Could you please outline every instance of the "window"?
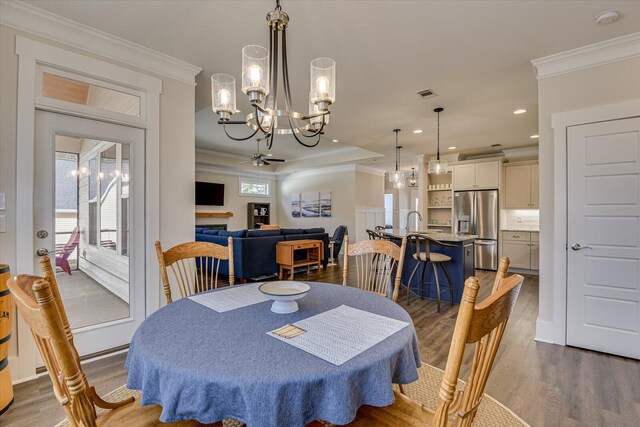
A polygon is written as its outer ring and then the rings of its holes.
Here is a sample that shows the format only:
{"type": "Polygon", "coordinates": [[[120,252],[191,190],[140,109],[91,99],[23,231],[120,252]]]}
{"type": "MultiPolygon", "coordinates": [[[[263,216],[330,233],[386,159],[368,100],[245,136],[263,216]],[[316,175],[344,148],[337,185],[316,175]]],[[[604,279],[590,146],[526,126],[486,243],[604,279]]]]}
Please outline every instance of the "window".
{"type": "Polygon", "coordinates": [[[240,178],[239,181],[240,195],[245,196],[251,196],[270,197],[270,184],[264,181],[252,180],[240,178]]]}

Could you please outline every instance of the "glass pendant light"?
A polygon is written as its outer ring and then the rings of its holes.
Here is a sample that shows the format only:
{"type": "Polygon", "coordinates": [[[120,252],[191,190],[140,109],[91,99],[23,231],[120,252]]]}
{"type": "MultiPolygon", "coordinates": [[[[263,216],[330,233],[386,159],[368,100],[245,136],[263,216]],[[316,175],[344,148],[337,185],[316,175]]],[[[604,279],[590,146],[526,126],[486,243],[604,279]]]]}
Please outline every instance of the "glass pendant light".
{"type": "Polygon", "coordinates": [[[407,186],[413,188],[418,186],[417,179],[415,176],[415,167],[412,167],[412,173],[410,178],[408,178],[407,182],[407,186]]]}
{"type": "Polygon", "coordinates": [[[396,134],[395,149],[396,158],[395,167],[395,171],[389,173],[389,181],[395,183],[395,184],[402,183],[402,187],[396,187],[394,184],[394,188],[404,188],[405,174],[399,170],[399,163],[400,151],[403,147],[398,145],[398,135],[401,130],[399,129],[395,129],[392,131],[396,134]]]}
{"type": "Polygon", "coordinates": [[[439,149],[440,143],[440,113],[444,110],[441,106],[433,110],[437,113],[437,153],[436,160],[430,160],[428,166],[429,174],[443,174],[448,172],[448,162],[445,160],[440,160],[440,153],[439,149]]]}

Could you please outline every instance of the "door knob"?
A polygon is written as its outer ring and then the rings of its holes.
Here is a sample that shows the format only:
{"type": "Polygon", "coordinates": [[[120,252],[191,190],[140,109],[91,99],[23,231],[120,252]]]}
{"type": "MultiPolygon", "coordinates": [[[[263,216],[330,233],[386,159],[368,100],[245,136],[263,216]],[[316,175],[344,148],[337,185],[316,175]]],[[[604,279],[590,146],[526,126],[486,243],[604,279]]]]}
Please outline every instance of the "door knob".
{"type": "Polygon", "coordinates": [[[574,243],[571,247],[572,250],[576,251],[584,249],[592,249],[592,247],[588,246],[582,246],[578,243],[574,243]]]}
{"type": "Polygon", "coordinates": [[[36,252],[37,255],[40,256],[45,256],[51,253],[53,253],[56,251],[51,251],[45,248],[39,248],[36,252]]]}

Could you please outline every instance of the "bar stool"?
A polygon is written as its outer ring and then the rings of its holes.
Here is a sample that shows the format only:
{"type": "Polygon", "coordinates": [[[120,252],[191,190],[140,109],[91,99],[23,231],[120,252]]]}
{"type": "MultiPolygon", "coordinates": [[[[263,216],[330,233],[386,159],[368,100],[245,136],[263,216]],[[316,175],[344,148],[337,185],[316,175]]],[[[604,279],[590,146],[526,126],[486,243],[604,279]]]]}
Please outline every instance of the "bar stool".
{"type": "MultiPolygon", "coordinates": [[[[433,269],[436,286],[437,296],[437,312],[440,312],[440,301],[441,293],[447,289],[441,290],[437,267],[439,266],[445,274],[450,297],[450,303],[453,307],[453,285],[449,273],[444,265],[452,259],[447,255],[430,251],[430,243],[433,242],[445,247],[456,247],[456,246],[438,241],[425,235],[417,234],[411,234],[407,236],[407,245],[412,258],[417,261],[415,266],[407,283],[407,306],[410,302],[411,284],[412,280],[420,265],[422,265],[422,270],[420,284],[420,297],[423,298],[424,287],[425,283],[425,275],[428,263],[431,263],[433,269]]],[[[427,283],[427,296],[429,293],[429,283],[427,283]]]]}

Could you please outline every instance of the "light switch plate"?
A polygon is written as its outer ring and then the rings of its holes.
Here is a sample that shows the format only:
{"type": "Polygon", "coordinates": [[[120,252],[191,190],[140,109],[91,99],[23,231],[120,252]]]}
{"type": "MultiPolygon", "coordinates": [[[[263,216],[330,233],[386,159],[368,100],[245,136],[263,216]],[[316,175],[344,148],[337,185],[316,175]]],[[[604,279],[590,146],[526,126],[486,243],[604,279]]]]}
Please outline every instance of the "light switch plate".
{"type": "Polygon", "coordinates": [[[4,215],[0,215],[0,233],[5,233],[6,231],[6,216],[4,215]]]}
{"type": "Polygon", "coordinates": [[[6,193],[0,193],[0,210],[6,210],[6,193]]]}

